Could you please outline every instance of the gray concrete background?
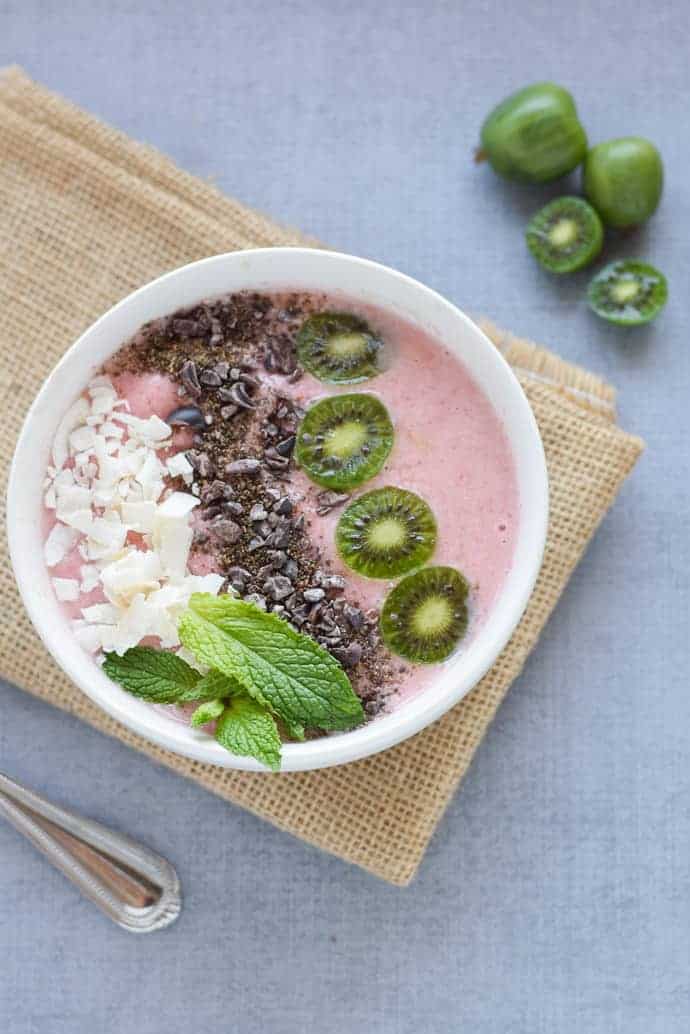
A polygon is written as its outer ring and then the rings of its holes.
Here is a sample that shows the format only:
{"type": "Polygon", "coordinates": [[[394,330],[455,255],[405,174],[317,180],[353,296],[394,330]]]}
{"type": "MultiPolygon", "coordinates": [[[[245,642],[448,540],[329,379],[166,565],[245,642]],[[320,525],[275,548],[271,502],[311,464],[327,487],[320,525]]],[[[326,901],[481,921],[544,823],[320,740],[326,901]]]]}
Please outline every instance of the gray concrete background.
{"type": "Polygon", "coordinates": [[[395,889],[291,839],[11,687],[2,691],[0,763],[11,774],[150,843],[174,860],[185,886],[186,908],[177,926],[140,941],[108,925],[9,828],[0,827],[0,1028],[4,1034],[173,1034],[217,1030],[247,1034],[349,1034],[360,1029],[383,1034],[684,1034],[690,1027],[690,814],[688,648],[690,326],[687,313],[690,219],[689,8],[685,0],[478,2],[264,0],[264,4],[114,0],[0,0],[0,63],[19,62],[34,76],[228,192],[340,248],[388,262],[427,282],[461,305],[552,346],[617,382],[622,423],[646,438],[649,450],[598,534],[519,683],[515,685],[434,840],[418,880],[407,890],[395,889]],[[632,133],[650,136],[663,152],[668,175],[663,207],[645,230],[612,247],[610,254],[646,255],[669,274],[672,298],[662,319],[648,329],[627,333],[598,324],[581,302],[586,275],[554,283],[530,261],[520,235],[527,215],[561,186],[540,191],[507,186],[470,161],[479,124],[489,107],[514,88],[546,77],[572,88],[592,141],[632,133]]]}

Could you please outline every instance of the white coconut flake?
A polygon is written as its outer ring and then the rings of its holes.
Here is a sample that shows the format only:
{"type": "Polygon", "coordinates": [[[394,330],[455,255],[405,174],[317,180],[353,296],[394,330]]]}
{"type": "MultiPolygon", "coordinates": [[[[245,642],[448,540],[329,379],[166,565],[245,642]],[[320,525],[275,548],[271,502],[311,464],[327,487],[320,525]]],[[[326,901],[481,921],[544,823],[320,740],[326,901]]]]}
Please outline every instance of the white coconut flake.
{"type": "Polygon", "coordinates": [[[100,571],[95,565],[89,564],[85,564],[80,567],[80,573],[81,581],[80,586],[81,592],[87,594],[91,592],[100,585],[100,571]]]}
{"type": "Polygon", "coordinates": [[[79,398],[69,408],[58,425],[53,443],[52,454],[55,467],[59,470],[63,467],[68,458],[68,440],[71,432],[85,421],[89,413],[89,405],[86,399],[79,398]]]}
{"type": "Polygon", "coordinates": [[[185,580],[190,586],[191,592],[209,593],[217,596],[225,580],[222,575],[214,573],[210,573],[205,575],[191,575],[185,580]]]}
{"type": "Polygon", "coordinates": [[[140,438],[147,442],[160,443],[170,438],[173,429],[160,418],[155,415],[145,418],[140,418],[127,413],[117,413],[116,419],[126,424],[132,437],[140,438]]]}
{"type": "Polygon", "coordinates": [[[95,441],[96,433],[93,428],[86,425],[82,425],[73,430],[69,436],[69,446],[72,453],[88,453],[92,448],[95,441]]]}
{"type": "Polygon", "coordinates": [[[57,512],[58,519],[66,523],[66,516],[81,511],[90,512],[93,494],[88,488],[73,484],[56,486],[57,512]]]}
{"type": "Polygon", "coordinates": [[[193,468],[186,456],[184,452],[178,452],[166,461],[166,466],[170,474],[174,477],[179,476],[185,477],[193,475],[193,468]]]}
{"type": "Polygon", "coordinates": [[[150,633],[150,614],[145,596],[137,593],[133,598],[129,607],[120,617],[118,624],[114,629],[114,636],[113,647],[116,652],[121,655],[136,645],[150,633]]]}
{"type": "Polygon", "coordinates": [[[120,611],[116,606],[108,603],[103,603],[92,605],[81,610],[83,617],[88,623],[95,624],[115,625],[118,623],[120,611]]]}
{"type": "Polygon", "coordinates": [[[126,400],[118,398],[109,377],[96,377],[87,388],[91,402],[80,399],[60,423],[61,438],[54,450],[55,469],[50,467],[45,487],[46,506],[53,502],[59,520],[45,542],[46,563],[51,567],[62,560],[76,543],[81,557],[80,579],[54,579],[57,599],[73,600],[102,587],[107,601],[82,608],[82,618],[72,624],[76,638],[88,652],[115,650],[121,654],[148,636],[157,636],[163,647],[179,647],[177,623],[193,592],[218,593],[225,580],[217,573],[201,576],[188,574],[187,565],[193,534],[189,516],[200,500],[190,492],[165,491],[167,477],[182,477],[188,485],[193,480],[193,468],[182,451],[162,462],[156,452],[170,444],[171,428],[157,416],[144,419],[119,410],[130,408],[126,400]],[[130,530],[141,536],[144,549],[126,543],[130,530]],[[74,470],[64,467],[69,449],[74,456],[74,470]]]}
{"type": "Polygon", "coordinates": [[[156,503],[152,501],[129,501],[129,499],[121,504],[121,513],[122,519],[131,530],[141,533],[149,533],[153,531],[157,508],[156,503]]]}
{"type": "Polygon", "coordinates": [[[125,607],[137,593],[149,592],[158,588],[163,573],[160,556],[155,551],[145,551],[130,547],[122,557],[105,566],[101,572],[101,578],[106,596],[112,602],[125,607]]]}
{"type": "Polygon", "coordinates": [[[71,550],[79,537],[79,532],[58,522],[51,530],[44,544],[44,557],[47,568],[53,567],[60,563],[71,550]]]}
{"type": "Polygon", "coordinates": [[[158,508],[157,517],[165,520],[186,518],[193,508],[199,505],[199,499],[188,493],[180,492],[172,492],[158,508]]]}
{"type": "Polygon", "coordinates": [[[79,583],[76,579],[58,578],[57,577],[52,579],[54,589],[57,599],[62,602],[78,600],[79,596],[79,583]]]}
{"type": "Polygon", "coordinates": [[[100,650],[104,646],[100,627],[89,625],[84,622],[74,621],[72,624],[73,633],[78,644],[88,653],[94,653],[100,650]]]}

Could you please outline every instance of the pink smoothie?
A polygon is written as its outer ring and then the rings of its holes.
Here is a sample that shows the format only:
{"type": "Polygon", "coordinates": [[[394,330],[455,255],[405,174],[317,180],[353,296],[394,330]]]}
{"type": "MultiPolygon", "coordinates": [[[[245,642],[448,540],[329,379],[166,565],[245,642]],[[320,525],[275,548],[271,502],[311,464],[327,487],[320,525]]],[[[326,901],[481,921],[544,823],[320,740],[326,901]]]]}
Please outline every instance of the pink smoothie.
{"type": "MultiPolygon", "coordinates": [[[[395,426],[395,442],[388,460],[378,476],[357,490],[357,494],[387,484],[415,491],[429,503],[438,523],[438,543],[431,562],[459,568],[471,584],[469,636],[487,619],[512,563],[520,517],[520,507],[515,465],[502,422],[463,364],[442,344],[423,329],[376,307],[359,305],[337,297],[335,307],[362,315],[386,342],[386,359],[383,372],[369,382],[341,387],[324,384],[306,374],[294,385],[277,375],[264,375],[267,384],[305,405],[314,399],[339,392],[362,391],[377,395],[385,403],[395,426]]],[[[311,536],[322,552],[326,565],[347,578],[346,597],[366,609],[379,608],[392,583],[370,580],[354,574],[341,561],[335,549],[335,529],[343,507],[321,517],[316,512],[316,496],[319,491],[300,470],[294,470],[287,490],[308,518],[311,536]]],[[[180,403],[176,385],[165,375],[124,373],[112,380],[134,416],[163,418],[180,403]]],[[[398,698],[406,698],[425,688],[434,678],[440,666],[411,666],[401,661],[399,669],[398,698]]],[[[62,578],[78,578],[83,560],[75,547],[50,574],[62,578]]],[[[69,617],[80,617],[82,607],[104,600],[99,588],[75,601],[61,604],[69,617]]],[[[213,557],[192,554],[189,564],[193,574],[204,574],[213,568],[213,557]]],[[[191,446],[191,432],[176,430],[170,453],[191,446]]],[[[46,511],[46,535],[55,520],[54,511],[46,511]]]]}

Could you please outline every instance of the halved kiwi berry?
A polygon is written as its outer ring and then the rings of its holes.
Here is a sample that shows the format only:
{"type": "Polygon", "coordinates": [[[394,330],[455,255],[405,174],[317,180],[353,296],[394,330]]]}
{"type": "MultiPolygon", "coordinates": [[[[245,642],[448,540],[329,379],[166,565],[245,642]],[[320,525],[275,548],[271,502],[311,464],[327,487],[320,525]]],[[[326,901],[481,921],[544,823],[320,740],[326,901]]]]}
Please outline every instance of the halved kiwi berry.
{"type": "Polygon", "coordinates": [[[594,208],[581,198],[564,196],[549,203],[536,213],[527,226],[526,238],[529,249],[540,264],[550,272],[561,274],[575,271],[589,264],[600,252],[603,242],[603,228],[601,220],[594,208]]]}
{"type": "Polygon", "coordinates": [[[588,290],[588,302],[593,311],[603,319],[622,326],[632,326],[648,323],[659,313],[666,303],[668,294],[667,281],[663,274],[651,265],[633,260],[613,262],[605,267],[591,280],[588,290]]]}
{"type": "Polygon", "coordinates": [[[436,542],[436,521],[427,503],[413,492],[389,486],[370,491],[359,497],[347,507],[341,516],[336,531],[336,544],[343,561],[355,572],[371,578],[395,578],[425,564],[433,553],[436,542]]]}
{"type": "Polygon", "coordinates": [[[370,479],[380,471],[392,448],[394,437],[393,425],[385,406],[374,396],[362,392],[332,396],[318,401],[307,410],[298,430],[295,451],[296,460],[314,482],[325,487],[341,490],[348,490],[370,479]]]}
{"type": "Polygon", "coordinates": [[[300,362],[311,373],[322,381],[336,383],[355,383],[375,376],[379,371],[377,362],[382,345],[381,339],[374,334],[364,320],[352,314],[331,312],[325,312],[310,316],[302,326],[297,336],[297,351],[300,362]]]}
{"type": "Polygon", "coordinates": [[[409,574],[394,587],[385,600],[380,619],[381,632],[385,643],[392,652],[414,662],[433,663],[444,660],[453,650],[466,631],[468,622],[467,601],[469,586],[462,574],[453,568],[442,566],[431,566],[409,574]]]}

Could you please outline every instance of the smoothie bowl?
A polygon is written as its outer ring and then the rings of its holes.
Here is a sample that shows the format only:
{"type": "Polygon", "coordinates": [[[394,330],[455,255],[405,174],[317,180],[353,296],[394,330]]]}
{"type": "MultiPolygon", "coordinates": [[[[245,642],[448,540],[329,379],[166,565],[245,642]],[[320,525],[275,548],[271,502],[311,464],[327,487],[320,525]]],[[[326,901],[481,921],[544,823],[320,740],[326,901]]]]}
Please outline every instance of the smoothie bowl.
{"type": "Polygon", "coordinates": [[[124,299],[84,333],[50,375],[29,413],[15,453],[8,495],[8,531],[15,574],[30,617],[54,658],[77,685],[114,718],[163,747],[205,762],[256,771],[309,769],[349,762],[389,747],[437,719],[472,688],[493,663],[519,621],[539,571],[546,532],[549,493],[542,445],[530,407],[508,365],[478,327],[441,296],[398,272],[359,258],[309,249],[276,248],[219,255],[169,273],[124,299]]]}

